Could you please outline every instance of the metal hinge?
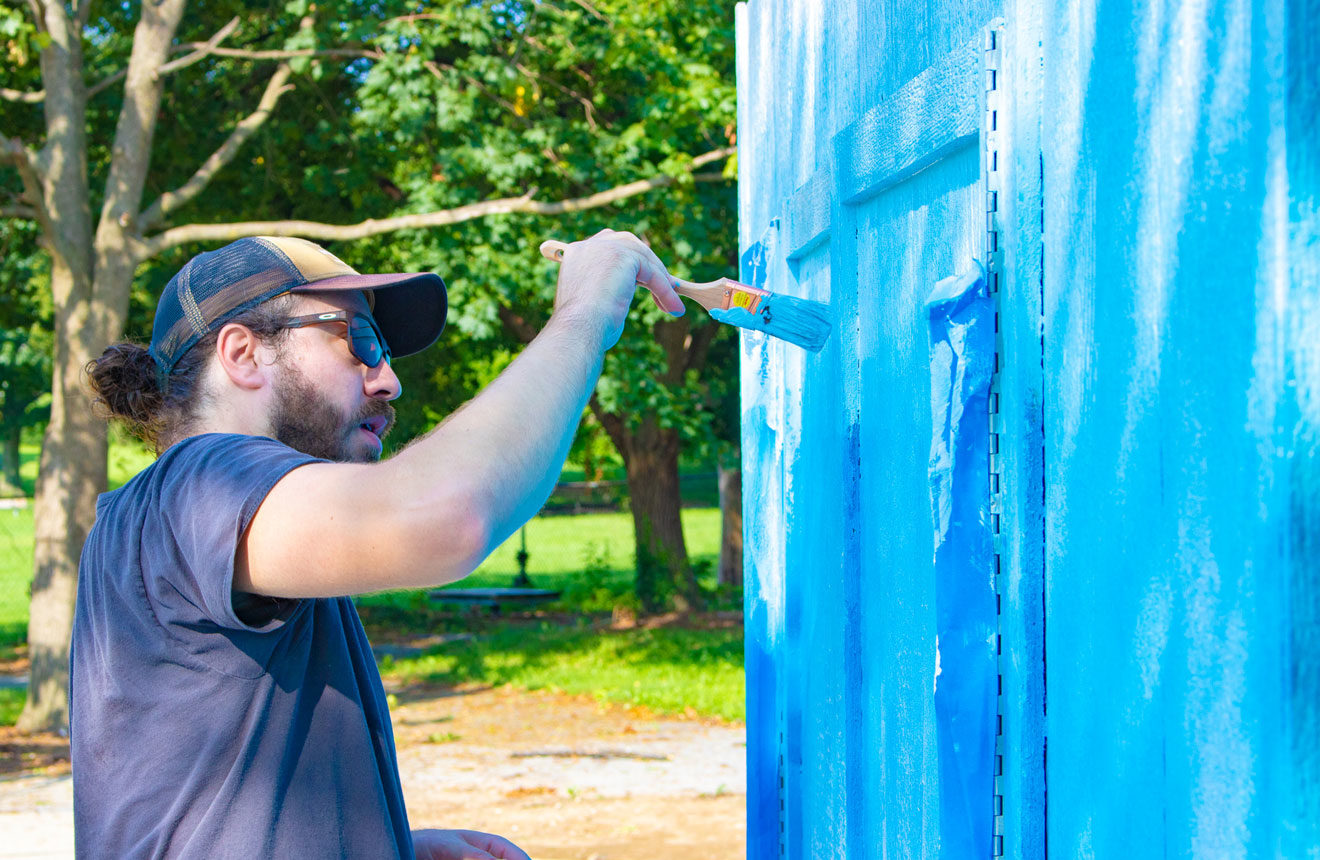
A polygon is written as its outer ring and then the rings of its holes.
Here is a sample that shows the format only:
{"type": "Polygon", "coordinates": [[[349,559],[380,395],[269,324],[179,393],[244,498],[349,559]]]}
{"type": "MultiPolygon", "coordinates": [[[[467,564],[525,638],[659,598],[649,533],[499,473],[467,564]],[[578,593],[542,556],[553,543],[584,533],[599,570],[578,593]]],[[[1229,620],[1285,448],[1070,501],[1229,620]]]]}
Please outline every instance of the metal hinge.
{"type": "Polygon", "coordinates": [[[1000,113],[1002,24],[996,23],[986,31],[983,66],[985,112],[982,127],[982,146],[986,220],[985,263],[987,286],[995,305],[995,360],[988,401],[989,439],[989,494],[993,546],[994,582],[996,597],[996,648],[998,671],[994,764],[993,820],[991,857],[1002,857],[1004,853],[1004,807],[1003,790],[1005,745],[1003,732],[1004,704],[1003,686],[1002,607],[1004,588],[1003,539],[1001,535],[1004,506],[1000,436],[1002,425],[1000,410],[1001,377],[1004,350],[1001,317],[1003,304],[1001,295],[1002,251],[999,228],[999,200],[1003,189],[999,147],[1000,143],[999,123],[1000,113]]]}

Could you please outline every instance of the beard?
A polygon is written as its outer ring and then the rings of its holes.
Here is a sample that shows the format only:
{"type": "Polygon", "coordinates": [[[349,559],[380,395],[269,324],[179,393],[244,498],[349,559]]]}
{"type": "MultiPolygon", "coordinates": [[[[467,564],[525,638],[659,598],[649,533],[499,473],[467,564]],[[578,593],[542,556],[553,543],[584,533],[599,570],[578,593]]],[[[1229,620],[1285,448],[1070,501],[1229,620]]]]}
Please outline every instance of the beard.
{"type": "Polygon", "coordinates": [[[365,422],[383,416],[387,422],[379,436],[383,439],[395,422],[395,410],[388,402],[372,399],[351,415],[345,416],[319,394],[309,380],[295,365],[286,364],[274,387],[275,400],[271,421],[274,439],[310,456],[338,462],[375,462],[380,456],[374,447],[365,447],[355,435],[365,422]]]}

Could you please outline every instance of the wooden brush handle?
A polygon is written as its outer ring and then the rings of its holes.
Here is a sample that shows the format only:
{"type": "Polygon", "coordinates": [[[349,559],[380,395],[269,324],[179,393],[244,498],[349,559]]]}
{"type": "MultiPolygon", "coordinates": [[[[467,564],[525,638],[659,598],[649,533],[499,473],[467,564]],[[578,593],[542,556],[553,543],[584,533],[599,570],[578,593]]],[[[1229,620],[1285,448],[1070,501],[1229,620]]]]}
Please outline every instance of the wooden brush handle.
{"type": "MultiPolygon", "coordinates": [[[[706,283],[695,283],[671,277],[675,284],[676,292],[695,301],[707,310],[726,310],[736,305],[754,313],[761,297],[769,292],[726,278],[706,283]]],[[[562,262],[568,244],[551,238],[540,245],[540,254],[555,262],[562,262]]],[[[646,286],[643,282],[639,281],[639,285],[646,286]]]]}

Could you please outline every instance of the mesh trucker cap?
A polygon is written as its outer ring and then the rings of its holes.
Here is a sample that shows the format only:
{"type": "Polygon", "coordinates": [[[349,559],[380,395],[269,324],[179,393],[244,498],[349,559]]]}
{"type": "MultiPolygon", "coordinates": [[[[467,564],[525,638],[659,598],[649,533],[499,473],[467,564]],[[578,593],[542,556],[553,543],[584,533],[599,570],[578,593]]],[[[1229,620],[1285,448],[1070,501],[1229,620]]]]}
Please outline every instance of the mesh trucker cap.
{"type": "Polygon", "coordinates": [[[149,351],[163,377],[167,377],[182,356],[205,334],[216,329],[233,317],[272,298],[290,292],[353,290],[371,291],[373,315],[394,357],[417,353],[434,343],[444,327],[447,309],[447,291],[441,278],[433,273],[362,275],[318,245],[303,239],[284,237],[254,237],[241,239],[219,249],[195,256],[168,282],[157,305],[149,351]]]}

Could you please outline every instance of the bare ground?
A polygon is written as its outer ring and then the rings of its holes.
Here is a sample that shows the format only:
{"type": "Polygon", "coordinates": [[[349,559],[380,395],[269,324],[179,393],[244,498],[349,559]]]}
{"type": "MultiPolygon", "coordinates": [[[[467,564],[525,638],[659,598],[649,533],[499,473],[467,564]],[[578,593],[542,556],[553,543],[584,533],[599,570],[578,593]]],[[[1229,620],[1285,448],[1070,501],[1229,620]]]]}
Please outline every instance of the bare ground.
{"type": "MultiPolygon", "coordinates": [[[[732,860],[745,857],[745,734],[742,727],[694,718],[662,718],[646,712],[558,694],[525,692],[506,688],[452,688],[414,685],[390,687],[398,702],[393,713],[403,786],[413,827],[457,827],[498,833],[514,840],[538,860],[732,860]]],[[[0,857],[66,856],[72,813],[67,740],[57,736],[24,736],[0,727],[0,831],[19,837],[0,844],[0,857]]]]}

